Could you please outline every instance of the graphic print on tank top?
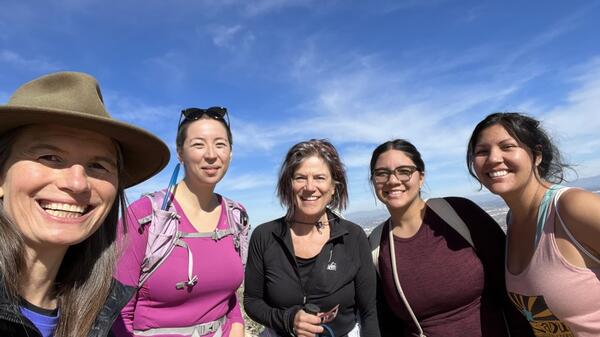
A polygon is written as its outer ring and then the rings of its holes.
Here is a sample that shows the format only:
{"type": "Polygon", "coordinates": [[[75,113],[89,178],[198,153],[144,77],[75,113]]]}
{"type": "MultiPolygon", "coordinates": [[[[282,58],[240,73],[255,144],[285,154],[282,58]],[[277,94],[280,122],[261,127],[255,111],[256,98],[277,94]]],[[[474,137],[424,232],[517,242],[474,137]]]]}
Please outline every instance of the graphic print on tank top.
{"type": "Polygon", "coordinates": [[[574,337],[574,335],[566,325],[552,313],[545,301],[543,296],[527,296],[510,292],[509,291],[509,296],[512,302],[525,317],[530,324],[536,337],[574,337]]]}

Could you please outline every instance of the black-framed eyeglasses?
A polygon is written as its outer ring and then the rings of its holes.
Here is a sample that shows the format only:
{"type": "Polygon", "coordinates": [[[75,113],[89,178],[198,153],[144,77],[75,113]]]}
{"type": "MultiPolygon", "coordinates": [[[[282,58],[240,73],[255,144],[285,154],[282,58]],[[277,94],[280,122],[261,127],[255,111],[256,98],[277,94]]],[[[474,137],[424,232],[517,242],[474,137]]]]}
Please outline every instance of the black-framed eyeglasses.
{"type": "Polygon", "coordinates": [[[182,110],[178,125],[180,128],[182,124],[188,121],[193,121],[202,118],[205,114],[209,117],[214,119],[221,120],[225,123],[228,128],[230,128],[230,122],[227,109],[224,107],[214,106],[205,109],[203,108],[197,108],[193,107],[182,110]]]}
{"type": "Polygon", "coordinates": [[[384,168],[376,169],[372,172],[372,178],[375,183],[387,183],[392,175],[393,174],[397,180],[401,182],[405,182],[411,179],[413,173],[419,170],[416,166],[404,165],[397,167],[392,171],[384,168]]]}

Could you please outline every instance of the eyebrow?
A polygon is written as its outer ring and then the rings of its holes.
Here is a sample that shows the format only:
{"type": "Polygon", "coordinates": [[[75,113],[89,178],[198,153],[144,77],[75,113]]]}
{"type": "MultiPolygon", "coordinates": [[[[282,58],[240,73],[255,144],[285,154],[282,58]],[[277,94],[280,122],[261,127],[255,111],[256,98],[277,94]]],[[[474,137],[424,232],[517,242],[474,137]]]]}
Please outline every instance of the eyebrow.
{"type": "MultiPolygon", "coordinates": [[[[54,151],[63,154],[67,152],[56,146],[50,144],[42,143],[38,143],[40,144],[35,144],[28,148],[27,151],[30,152],[46,150],[54,151]]],[[[94,161],[102,161],[106,162],[115,167],[117,167],[117,162],[113,159],[107,156],[101,155],[97,156],[90,158],[94,161]]]]}
{"type": "Polygon", "coordinates": [[[412,168],[416,167],[412,165],[400,165],[398,166],[393,168],[383,167],[378,167],[373,169],[374,171],[378,170],[382,170],[393,171],[399,168],[412,168]]]}

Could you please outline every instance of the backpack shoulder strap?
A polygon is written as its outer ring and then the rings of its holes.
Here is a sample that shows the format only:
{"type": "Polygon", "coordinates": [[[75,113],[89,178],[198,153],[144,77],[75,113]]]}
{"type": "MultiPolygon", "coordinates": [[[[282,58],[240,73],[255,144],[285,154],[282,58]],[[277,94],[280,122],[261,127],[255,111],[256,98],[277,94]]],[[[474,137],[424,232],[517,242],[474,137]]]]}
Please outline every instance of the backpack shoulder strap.
{"type": "Polygon", "coordinates": [[[222,196],[226,206],[226,213],[227,215],[229,228],[234,239],[234,245],[236,250],[240,255],[245,266],[247,258],[248,242],[248,233],[250,229],[248,214],[242,204],[238,202],[222,196]]]}
{"type": "Polygon", "coordinates": [[[139,225],[142,226],[151,223],[153,215],[153,213],[161,207],[159,206],[162,202],[164,198],[164,192],[161,196],[161,191],[150,193],[146,193],[142,194],[141,198],[146,198],[150,201],[151,205],[151,209],[149,214],[144,214],[144,216],[136,219],[139,225]]]}
{"type": "Polygon", "coordinates": [[[382,234],[383,228],[387,221],[380,224],[372,231],[368,237],[369,243],[371,248],[371,252],[373,263],[378,274],[379,274],[378,261],[379,257],[380,245],[382,234]]]}
{"type": "Polygon", "coordinates": [[[448,202],[445,198],[432,198],[427,200],[427,205],[443,220],[447,223],[465,239],[471,246],[475,248],[470,232],[467,226],[454,209],[448,202]]]}
{"type": "Polygon", "coordinates": [[[162,190],[143,195],[150,199],[152,207],[151,214],[138,220],[140,226],[148,225],[149,226],[145,252],[140,269],[140,276],[137,287],[141,287],[171,252],[176,243],[178,236],[179,217],[175,211],[173,205],[170,203],[168,210],[164,211],[160,209],[163,201],[166,195],[165,191],[162,190]]]}

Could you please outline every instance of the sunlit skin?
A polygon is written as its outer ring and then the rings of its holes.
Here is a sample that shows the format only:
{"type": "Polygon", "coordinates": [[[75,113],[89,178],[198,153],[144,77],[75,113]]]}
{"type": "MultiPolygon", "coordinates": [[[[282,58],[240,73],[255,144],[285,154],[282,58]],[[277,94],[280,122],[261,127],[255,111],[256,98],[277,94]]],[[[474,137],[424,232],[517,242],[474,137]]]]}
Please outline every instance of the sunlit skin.
{"type": "Polygon", "coordinates": [[[326,206],[330,203],[335,192],[335,184],[333,180],[328,166],[322,158],[316,156],[312,156],[303,160],[294,173],[292,177],[292,189],[294,197],[294,219],[304,222],[308,222],[325,221],[327,216],[325,212],[326,206]]]}
{"type": "MultiPolygon", "coordinates": [[[[191,224],[200,232],[213,231],[218,224],[221,208],[214,191],[217,184],[225,175],[230,163],[232,152],[232,148],[227,136],[227,130],[221,122],[210,118],[201,118],[190,123],[187,129],[186,136],[182,147],[177,149],[178,158],[185,170],[185,178],[178,184],[175,194],[177,200],[191,224]]],[[[233,323],[228,337],[244,337],[244,331],[243,324],[233,323]]]]}
{"type": "Polygon", "coordinates": [[[227,132],[224,125],[220,122],[216,120],[203,118],[193,122],[188,126],[185,140],[182,147],[177,150],[179,160],[183,163],[186,175],[185,179],[189,183],[202,185],[213,188],[224,176],[228,169],[232,153],[230,144],[227,137],[227,132]]]}
{"type": "Polygon", "coordinates": [[[24,297],[47,307],[52,307],[52,300],[48,295],[50,288],[63,257],[68,247],[84,240],[94,233],[104,221],[115,201],[118,184],[117,153],[115,143],[110,139],[98,133],[55,125],[40,125],[26,127],[19,132],[11,148],[9,157],[2,171],[0,183],[0,195],[3,195],[3,206],[6,213],[21,233],[25,243],[27,270],[31,274],[24,277],[34,283],[23,282],[27,285],[39,286],[42,290],[30,292],[24,289],[24,297]]]}
{"type": "Polygon", "coordinates": [[[480,135],[474,149],[474,169],[481,183],[493,193],[497,194],[505,198],[517,197],[524,194],[531,196],[531,193],[538,188],[540,184],[536,176],[536,166],[541,162],[541,156],[537,156],[535,162],[531,151],[516,140],[500,125],[496,124],[483,130],[480,135]]]}
{"type": "MultiPolygon", "coordinates": [[[[496,124],[485,129],[481,132],[474,148],[473,168],[481,183],[492,192],[502,197],[511,209],[511,221],[508,231],[508,253],[507,262],[508,270],[514,274],[519,274],[527,267],[535,250],[534,240],[538,208],[545,192],[552,185],[540,178],[537,169],[542,159],[541,154],[537,154],[516,140],[500,125],[496,124]]],[[[569,190],[559,200],[559,207],[561,216],[575,236],[594,252],[600,252],[600,197],[589,192],[580,190],[569,190]]],[[[564,258],[576,267],[592,267],[597,265],[592,260],[582,254],[567,237],[558,221],[555,225],[555,236],[557,245],[564,258]]]]}
{"type": "Polygon", "coordinates": [[[185,170],[185,177],[177,186],[175,194],[177,200],[183,209],[187,217],[197,230],[202,232],[214,230],[217,225],[221,210],[219,202],[214,192],[216,185],[226,174],[231,158],[231,146],[228,140],[225,126],[219,121],[209,118],[202,118],[190,123],[187,129],[186,136],[182,147],[178,149],[178,157],[185,170]]]}
{"type": "MultiPolygon", "coordinates": [[[[416,233],[422,224],[423,216],[422,212],[425,206],[423,201],[419,195],[421,187],[424,181],[424,173],[415,170],[408,181],[400,182],[393,173],[386,183],[379,183],[372,181],[375,192],[379,200],[385,204],[391,216],[394,227],[394,235],[401,237],[410,237],[416,233]]],[[[397,167],[402,166],[415,166],[415,163],[403,151],[392,149],[380,154],[375,163],[374,170],[385,169],[392,171],[397,167]]]]}

